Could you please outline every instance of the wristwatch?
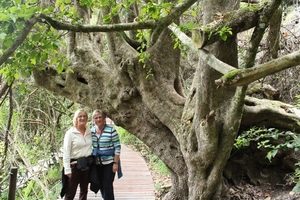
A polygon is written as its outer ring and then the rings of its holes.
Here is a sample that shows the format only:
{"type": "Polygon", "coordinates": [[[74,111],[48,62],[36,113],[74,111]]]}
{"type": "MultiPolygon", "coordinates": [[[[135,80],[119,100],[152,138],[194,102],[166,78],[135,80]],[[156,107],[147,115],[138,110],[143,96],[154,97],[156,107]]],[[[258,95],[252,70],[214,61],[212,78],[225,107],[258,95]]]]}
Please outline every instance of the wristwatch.
{"type": "Polygon", "coordinates": [[[118,162],[114,162],[112,163],[118,165],[118,162]]]}

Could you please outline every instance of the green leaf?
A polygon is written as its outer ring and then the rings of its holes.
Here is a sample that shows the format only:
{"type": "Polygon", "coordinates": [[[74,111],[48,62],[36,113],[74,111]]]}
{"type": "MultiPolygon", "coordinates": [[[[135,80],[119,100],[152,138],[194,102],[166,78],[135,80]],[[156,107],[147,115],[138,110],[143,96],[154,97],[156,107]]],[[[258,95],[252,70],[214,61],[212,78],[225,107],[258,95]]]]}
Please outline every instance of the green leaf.
{"type": "Polygon", "coordinates": [[[19,14],[19,18],[23,18],[25,20],[29,19],[30,17],[31,19],[32,14],[28,13],[21,13],[23,14],[19,14]]]}
{"type": "Polygon", "coordinates": [[[10,24],[7,29],[7,33],[9,34],[13,33],[15,29],[12,24],[10,24]]]}
{"type": "Polygon", "coordinates": [[[103,7],[107,6],[110,6],[110,2],[106,0],[100,0],[100,6],[105,6],[103,7]]]}
{"type": "Polygon", "coordinates": [[[11,20],[15,23],[16,22],[16,18],[15,15],[9,14],[11,20]]]}
{"type": "Polygon", "coordinates": [[[152,6],[150,7],[149,7],[148,11],[151,13],[155,13],[156,11],[156,7],[152,6]]]}
{"type": "Polygon", "coordinates": [[[295,146],[293,144],[289,143],[287,145],[288,148],[293,148],[295,146]]]}
{"type": "Polygon", "coordinates": [[[10,19],[9,15],[1,13],[0,14],[0,21],[8,21],[10,19]]]}
{"type": "Polygon", "coordinates": [[[114,7],[111,9],[111,13],[115,15],[116,15],[120,12],[119,11],[118,7],[114,7]]]}
{"type": "Polygon", "coordinates": [[[10,39],[9,39],[5,41],[3,47],[4,45],[5,49],[10,47],[13,43],[14,42],[10,39]]]}
{"type": "Polygon", "coordinates": [[[226,34],[222,34],[221,37],[223,41],[226,41],[227,39],[227,35],[226,34]]]}
{"type": "Polygon", "coordinates": [[[106,23],[111,22],[112,18],[110,14],[108,14],[104,16],[103,19],[106,23]]]}
{"type": "Polygon", "coordinates": [[[33,35],[32,36],[32,40],[35,41],[39,41],[41,36],[41,33],[37,33],[33,35]]]}
{"type": "Polygon", "coordinates": [[[30,61],[31,64],[36,65],[36,59],[35,58],[31,58],[30,61]]]}
{"type": "Polygon", "coordinates": [[[300,181],[298,181],[296,185],[293,189],[292,191],[298,193],[300,192],[300,181]]]}
{"type": "Polygon", "coordinates": [[[35,51],[31,51],[30,56],[31,57],[33,58],[37,56],[37,53],[35,51]]]}
{"type": "Polygon", "coordinates": [[[278,151],[278,149],[275,149],[273,150],[269,152],[268,151],[267,157],[269,161],[276,156],[276,155],[278,151]]]}
{"type": "Polygon", "coordinates": [[[0,40],[2,39],[6,39],[5,38],[7,34],[5,33],[0,33],[0,40]]]}
{"type": "Polygon", "coordinates": [[[29,3],[33,4],[38,2],[38,0],[29,0],[28,3],[31,4],[29,3]]]}
{"type": "Polygon", "coordinates": [[[17,73],[15,73],[14,76],[15,79],[19,79],[19,74],[17,73]]]}
{"type": "Polygon", "coordinates": [[[20,12],[19,8],[15,6],[11,7],[9,9],[10,14],[11,13],[16,13],[20,12]]]}
{"type": "Polygon", "coordinates": [[[21,59],[23,56],[24,55],[20,52],[17,52],[15,55],[15,56],[17,59],[21,59]]]}
{"type": "Polygon", "coordinates": [[[56,69],[58,70],[56,71],[60,74],[63,70],[64,69],[61,63],[59,63],[56,69]]]}
{"type": "Polygon", "coordinates": [[[29,64],[28,63],[27,60],[23,59],[22,59],[20,64],[25,66],[29,64]]]}
{"type": "Polygon", "coordinates": [[[21,5],[21,0],[15,0],[15,3],[19,5],[21,5]]]}
{"type": "Polygon", "coordinates": [[[40,58],[40,62],[45,62],[48,58],[48,54],[43,53],[40,58]]]}

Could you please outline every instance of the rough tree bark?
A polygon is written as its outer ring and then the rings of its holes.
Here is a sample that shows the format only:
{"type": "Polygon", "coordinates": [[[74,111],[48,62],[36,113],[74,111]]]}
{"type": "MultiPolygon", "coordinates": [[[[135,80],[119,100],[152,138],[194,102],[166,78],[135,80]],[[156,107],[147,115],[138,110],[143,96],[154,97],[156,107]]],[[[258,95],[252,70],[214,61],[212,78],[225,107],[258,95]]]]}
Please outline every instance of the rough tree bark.
{"type": "MultiPolygon", "coordinates": [[[[240,123],[244,101],[245,89],[241,88],[232,89],[228,88],[218,89],[214,82],[221,74],[210,67],[204,62],[201,59],[198,65],[193,84],[193,90],[189,98],[191,101],[185,103],[185,110],[190,110],[191,113],[183,115],[185,119],[188,115],[192,123],[183,128],[184,133],[180,143],[185,145],[183,150],[189,171],[189,199],[227,199],[222,194],[222,172],[228,158],[235,138],[237,134],[240,123]],[[187,128],[191,126],[194,128],[187,128]]],[[[238,67],[237,58],[237,46],[235,37],[231,37],[225,42],[221,41],[213,44],[206,48],[210,52],[220,60],[234,67],[238,67]]],[[[225,1],[216,0],[212,1],[202,1],[203,11],[203,20],[204,24],[208,24],[212,22],[214,13],[221,12],[226,12],[239,7],[239,1],[225,1]]]]}
{"type": "MultiPolygon", "coordinates": [[[[210,199],[227,199],[223,194],[222,174],[229,156],[236,136],[244,116],[257,114],[247,104],[244,111],[246,86],[218,88],[214,81],[221,77],[223,72],[218,71],[202,58],[204,50],[198,52],[200,58],[191,88],[187,96],[183,92],[180,74],[180,49],[174,49],[174,41],[171,36],[171,31],[167,27],[173,22],[186,10],[197,1],[187,0],[172,9],[169,15],[156,22],[150,21],[143,23],[132,23],[123,26],[119,24],[98,26],[70,25],[59,23],[46,16],[39,15],[56,29],[73,31],[68,35],[68,48],[67,53],[73,73],[63,72],[59,75],[50,65],[41,71],[35,69],[34,74],[35,81],[38,85],[51,91],[94,109],[99,108],[107,112],[109,117],[118,125],[123,127],[143,141],[147,145],[158,155],[170,170],[172,182],[172,189],[163,199],[181,200],[210,199]],[[136,46],[122,31],[134,29],[152,29],[145,51],[151,56],[141,62],[136,46]],[[106,32],[108,47],[108,59],[104,60],[101,56],[104,50],[99,48],[96,42],[99,37],[89,32],[102,32],[106,32]]],[[[245,68],[253,67],[258,45],[269,19],[282,1],[274,0],[260,12],[256,10],[249,18],[237,16],[235,19],[249,20],[240,22],[241,30],[236,23],[232,24],[234,35],[223,42],[215,34],[209,41],[207,37],[201,48],[204,48],[219,60],[234,68],[238,67],[236,35],[239,31],[255,26],[255,30],[249,46],[245,68]]],[[[239,0],[202,0],[203,24],[211,24],[214,13],[231,11],[239,7],[239,0]]],[[[83,19],[83,24],[88,24],[90,20],[90,9],[80,5],[79,0],[75,0],[75,4],[79,14],[83,19]]],[[[289,123],[295,125],[299,117],[291,114],[289,123]]],[[[29,25],[36,23],[38,19],[34,18],[28,21],[29,25]]],[[[283,126],[282,122],[278,121],[272,124],[278,127],[283,126]]],[[[0,65],[4,62],[4,56],[9,56],[9,52],[0,58],[0,65]]],[[[113,17],[113,23],[119,23],[120,19],[113,17]]],[[[284,118],[288,113],[277,112],[284,118]]],[[[110,10],[103,10],[104,14],[110,10]]],[[[256,124],[262,122],[257,119],[256,124]]]]}

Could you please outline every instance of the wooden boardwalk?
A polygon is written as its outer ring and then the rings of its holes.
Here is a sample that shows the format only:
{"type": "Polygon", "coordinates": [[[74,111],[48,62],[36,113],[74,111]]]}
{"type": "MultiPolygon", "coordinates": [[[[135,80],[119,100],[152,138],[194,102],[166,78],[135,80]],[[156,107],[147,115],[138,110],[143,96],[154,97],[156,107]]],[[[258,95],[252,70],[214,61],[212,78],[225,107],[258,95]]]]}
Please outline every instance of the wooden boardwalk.
{"type": "MultiPolygon", "coordinates": [[[[151,174],[145,161],[140,155],[132,150],[128,147],[122,144],[121,151],[121,161],[123,176],[122,178],[118,179],[116,174],[114,184],[115,200],[155,200],[155,194],[154,183],[151,174]]],[[[88,196],[87,200],[102,200],[100,192],[95,197],[95,193],[89,190],[88,196]]],[[[79,199],[78,198],[78,191],[75,200],[79,199]]]]}

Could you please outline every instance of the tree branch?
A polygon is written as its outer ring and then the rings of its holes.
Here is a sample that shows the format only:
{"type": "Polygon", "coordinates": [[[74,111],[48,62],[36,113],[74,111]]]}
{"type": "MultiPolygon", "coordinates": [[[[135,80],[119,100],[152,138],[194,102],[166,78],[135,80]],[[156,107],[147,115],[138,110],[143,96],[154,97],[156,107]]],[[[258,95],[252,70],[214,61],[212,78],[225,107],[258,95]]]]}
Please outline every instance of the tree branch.
{"type": "Polygon", "coordinates": [[[300,122],[300,110],[293,106],[282,102],[278,101],[263,99],[259,99],[252,97],[246,96],[243,116],[241,126],[246,127],[250,126],[267,127],[272,127],[282,129],[290,130],[298,132],[300,131],[299,120],[300,122]]]}
{"type": "Polygon", "coordinates": [[[241,0],[241,2],[244,2],[250,4],[256,4],[260,3],[260,0],[241,0]]]}
{"type": "Polygon", "coordinates": [[[255,64],[255,60],[257,53],[258,48],[266,29],[269,25],[270,19],[281,4],[282,0],[272,0],[270,3],[266,4],[262,10],[257,23],[254,30],[246,52],[245,59],[245,65],[241,67],[246,68],[250,68],[254,66],[255,64]]]}
{"type": "Polygon", "coordinates": [[[150,41],[150,45],[154,44],[161,33],[166,27],[177,19],[197,1],[195,0],[186,0],[174,7],[168,15],[162,18],[158,21],[150,20],[142,22],[125,23],[104,25],[99,26],[97,25],[92,26],[90,25],[84,25],[78,24],[74,25],[57,21],[48,16],[44,15],[39,16],[46,20],[52,27],[58,30],[66,30],[76,32],[112,32],[123,31],[143,29],[154,29],[150,41]]]}
{"type": "Polygon", "coordinates": [[[226,74],[219,79],[214,82],[219,86],[217,87],[231,87],[244,86],[254,81],[264,77],[278,72],[295,66],[300,65],[300,50],[297,51],[287,55],[257,66],[255,67],[250,68],[246,69],[236,69],[226,74]]]}
{"type": "Polygon", "coordinates": [[[176,20],[198,0],[184,0],[183,2],[177,5],[172,9],[168,15],[160,19],[157,24],[151,35],[151,40],[150,38],[149,45],[151,46],[155,43],[163,30],[164,30],[171,24],[176,20]]]}
{"type": "Polygon", "coordinates": [[[169,29],[176,35],[183,44],[190,48],[193,52],[198,53],[200,58],[204,61],[210,66],[214,69],[220,72],[220,73],[225,74],[231,71],[237,69],[225,63],[218,59],[212,54],[206,50],[204,49],[200,49],[198,50],[194,45],[191,39],[185,33],[180,30],[177,25],[173,23],[174,24],[169,25],[169,29]]]}
{"type": "MultiPolygon", "coordinates": [[[[205,50],[199,48],[199,57],[203,60],[209,65],[213,68],[221,73],[226,74],[219,79],[215,81],[218,87],[230,87],[243,86],[266,76],[286,69],[292,67],[296,66],[300,64],[300,55],[299,51],[258,66],[250,69],[237,69],[221,61],[216,58],[211,54],[205,50]]],[[[267,25],[269,19],[273,14],[279,6],[281,1],[273,1],[265,7],[260,18],[257,22],[258,23],[257,27],[264,26],[261,28],[257,28],[251,40],[252,44],[248,51],[253,52],[248,54],[249,60],[248,65],[252,62],[252,53],[255,52],[264,31],[267,25]]],[[[192,51],[196,52],[195,41],[192,42],[190,38],[183,33],[176,25],[173,24],[168,27],[180,40],[184,44],[188,46],[192,51]]],[[[247,68],[252,66],[246,66],[247,68]]]]}
{"type": "Polygon", "coordinates": [[[219,13],[213,22],[205,25],[199,29],[195,29],[192,33],[192,38],[197,38],[193,42],[198,49],[203,48],[206,46],[214,43],[221,40],[220,33],[220,27],[226,27],[231,28],[232,35],[228,30],[228,32],[224,32],[221,34],[226,34],[227,37],[230,37],[246,30],[248,30],[256,26],[263,27],[261,26],[267,27],[269,20],[275,11],[279,6],[282,1],[274,0],[268,4],[261,7],[257,5],[253,5],[239,10],[227,13],[219,13]]]}
{"type": "Polygon", "coordinates": [[[193,44],[192,40],[184,33],[174,24],[169,26],[169,28],[180,40],[183,44],[187,46],[194,52],[198,52],[201,59],[214,69],[225,75],[219,79],[215,81],[218,87],[233,87],[246,85],[252,82],[261,78],[292,67],[296,66],[300,64],[300,51],[295,52],[268,62],[264,64],[259,65],[250,69],[237,69],[219,60],[213,55],[204,49],[197,49],[193,44]]]}
{"type": "Polygon", "coordinates": [[[219,33],[221,27],[227,27],[231,29],[231,34],[228,32],[224,32],[228,38],[239,33],[250,29],[256,26],[257,22],[258,22],[261,10],[261,7],[257,6],[253,6],[250,8],[241,9],[224,14],[220,13],[219,14],[218,18],[214,21],[208,24],[204,25],[199,29],[193,29],[192,34],[193,42],[198,49],[204,48],[206,46],[214,43],[221,40],[219,33]]]}
{"type": "Polygon", "coordinates": [[[6,93],[9,88],[8,81],[3,82],[1,83],[0,94],[0,98],[2,98],[2,96],[6,93]]]}
{"type": "Polygon", "coordinates": [[[34,25],[39,21],[39,17],[34,17],[32,18],[27,20],[25,23],[23,30],[22,30],[17,38],[10,48],[6,51],[3,54],[0,58],[0,67],[15,51],[23,42],[26,38],[29,33],[34,25]]]}
{"type": "Polygon", "coordinates": [[[91,32],[114,32],[131,30],[144,29],[150,29],[155,27],[156,23],[154,20],[150,20],[143,22],[123,23],[117,24],[97,25],[84,25],[78,24],[74,25],[67,23],[60,22],[51,18],[51,17],[45,15],[41,15],[40,18],[46,20],[47,23],[57,30],[64,30],[76,32],[82,32],[86,33],[91,32]]]}

